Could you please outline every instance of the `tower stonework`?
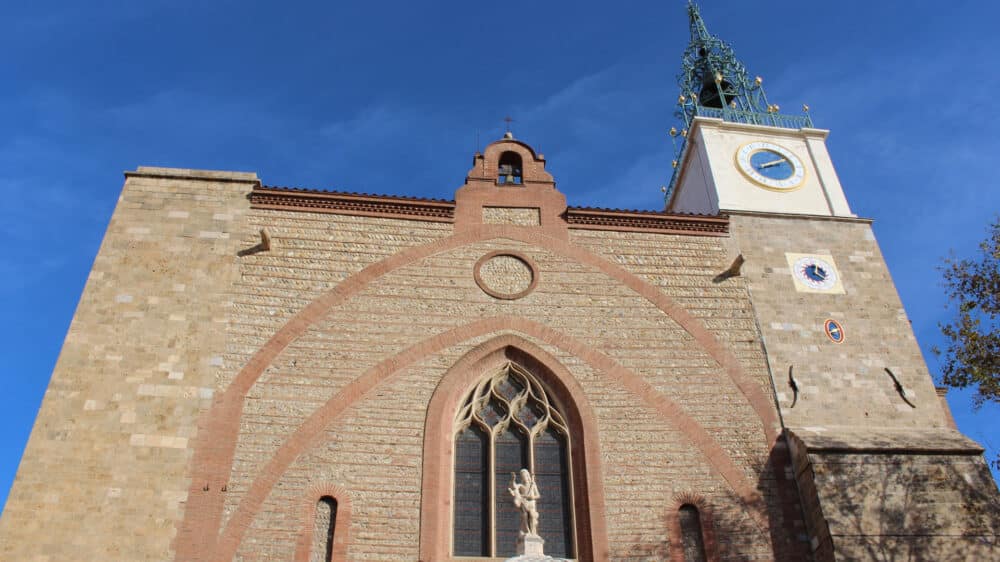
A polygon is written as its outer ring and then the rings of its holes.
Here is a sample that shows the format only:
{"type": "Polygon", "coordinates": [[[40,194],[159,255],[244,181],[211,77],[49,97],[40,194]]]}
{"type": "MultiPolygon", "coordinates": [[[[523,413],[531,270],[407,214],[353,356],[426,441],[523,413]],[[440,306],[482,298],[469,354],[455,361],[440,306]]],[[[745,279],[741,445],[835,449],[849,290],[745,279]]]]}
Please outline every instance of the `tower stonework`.
{"type": "Polygon", "coordinates": [[[983,460],[981,447],[957,432],[941,390],[935,388],[871,228],[871,222],[852,213],[824,142],[830,132],[814,128],[806,105],[803,116],[787,116],[767,100],[760,77],[751,79],[728,45],[708,33],[695,4],[689,3],[691,42],[685,53],[678,112],[686,127],[679,136],[682,140],[667,202],[667,212],[723,214],[730,218],[729,254],[737,259],[751,302],[772,379],[784,437],[790,452],[813,557],[817,560],[980,560],[998,557],[998,490],[983,460]]]}
{"type": "Polygon", "coordinates": [[[501,560],[515,555],[520,517],[509,492],[511,473],[528,470],[537,489],[538,530],[548,555],[574,560],[996,560],[1000,499],[977,444],[958,433],[931,379],[871,229],[871,220],[853,215],[825,147],[826,131],[778,112],[725,46],[709,34],[692,3],[692,32],[679,101],[684,130],[665,212],[570,207],[538,150],[508,134],[476,154],[454,201],[266,186],[253,173],[138,167],[126,180],[64,344],[0,522],[0,560],[409,560],[501,560]]]}

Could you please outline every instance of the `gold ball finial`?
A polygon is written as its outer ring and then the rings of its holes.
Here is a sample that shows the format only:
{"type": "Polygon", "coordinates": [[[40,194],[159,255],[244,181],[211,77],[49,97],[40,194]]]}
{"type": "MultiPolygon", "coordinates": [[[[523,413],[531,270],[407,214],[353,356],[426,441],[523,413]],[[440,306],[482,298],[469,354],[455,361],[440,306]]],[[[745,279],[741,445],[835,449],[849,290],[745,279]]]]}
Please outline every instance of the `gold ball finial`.
{"type": "Polygon", "coordinates": [[[681,134],[681,136],[686,138],[688,132],[687,129],[682,129],[681,134]]]}
{"type": "Polygon", "coordinates": [[[718,85],[719,84],[723,81],[723,76],[721,73],[717,72],[715,74],[715,81],[718,85]]]}
{"type": "Polygon", "coordinates": [[[680,95],[678,99],[678,103],[683,105],[686,101],[687,101],[685,96],[684,95],[680,95]]]}
{"type": "Polygon", "coordinates": [[[762,77],[758,76],[756,76],[754,80],[755,84],[759,86],[760,85],[761,85],[763,81],[762,77]]]}
{"type": "Polygon", "coordinates": [[[729,105],[730,105],[730,108],[735,109],[736,109],[737,105],[735,100],[733,101],[731,101],[729,105]]]}
{"type": "Polygon", "coordinates": [[[675,127],[671,127],[671,128],[669,131],[670,136],[675,137],[678,133],[677,129],[675,127]]]}
{"type": "Polygon", "coordinates": [[[802,107],[803,111],[807,113],[810,111],[810,108],[808,104],[803,104],[802,107]]]}
{"type": "Polygon", "coordinates": [[[666,190],[667,192],[666,186],[661,186],[661,192],[666,193],[666,190]]]}
{"type": "Polygon", "coordinates": [[[677,168],[678,164],[678,161],[676,160],[672,160],[672,168],[677,168]]]}

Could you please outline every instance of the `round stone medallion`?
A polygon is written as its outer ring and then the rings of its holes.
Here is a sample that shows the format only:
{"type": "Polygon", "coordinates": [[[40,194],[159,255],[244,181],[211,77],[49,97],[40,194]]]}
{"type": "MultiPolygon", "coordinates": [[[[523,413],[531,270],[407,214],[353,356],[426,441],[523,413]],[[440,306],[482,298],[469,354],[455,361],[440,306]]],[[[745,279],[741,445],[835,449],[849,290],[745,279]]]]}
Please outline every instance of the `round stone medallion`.
{"type": "Polygon", "coordinates": [[[484,292],[495,298],[507,300],[519,299],[527,295],[536,287],[538,279],[537,269],[529,258],[518,252],[508,251],[496,251],[483,256],[476,264],[474,270],[474,276],[477,283],[484,292]]]}

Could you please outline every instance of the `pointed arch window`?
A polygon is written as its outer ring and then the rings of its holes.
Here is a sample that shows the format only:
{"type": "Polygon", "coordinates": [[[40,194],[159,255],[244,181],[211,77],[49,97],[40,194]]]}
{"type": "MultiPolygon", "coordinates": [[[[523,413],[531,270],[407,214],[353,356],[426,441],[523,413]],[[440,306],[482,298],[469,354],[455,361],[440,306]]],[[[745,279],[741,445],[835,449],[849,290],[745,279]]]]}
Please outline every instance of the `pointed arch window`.
{"type": "Polygon", "coordinates": [[[573,559],[576,550],[574,531],[573,497],[570,452],[572,444],[565,419],[544,388],[527,370],[512,362],[507,362],[499,371],[483,379],[471,390],[459,409],[455,421],[455,460],[453,534],[453,552],[455,556],[492,557],[507,557],[515,554],[520,518],[508,491],[512,474],[525,467],[534,473],[541,496],[538,505],[540,516],[539,533],[545,540],[546,554],[573,559]]]}

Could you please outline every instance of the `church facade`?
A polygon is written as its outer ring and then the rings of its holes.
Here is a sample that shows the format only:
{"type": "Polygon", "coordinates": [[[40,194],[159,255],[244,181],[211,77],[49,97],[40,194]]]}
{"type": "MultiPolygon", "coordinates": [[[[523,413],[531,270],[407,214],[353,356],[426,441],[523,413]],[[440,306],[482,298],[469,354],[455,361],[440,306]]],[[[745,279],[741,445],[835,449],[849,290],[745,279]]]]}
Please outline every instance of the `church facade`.
{"type": "Polygon", "coordinates": [[[692,36],[682,75],[680,148],[664,212],[569,207],[538,150],[509,134],[477,153],[453,201],[265,186],[253,173],[140,167],[126,176],[124,188],[77,309],[0,523],[0,557],[9,560],[501,560],[513,555],[519,520],[509,492],[512,473],[530,469],[538,486],[539,531],[548,555],[577,560],[986,560],[999,557],[1000,499],[978,445],[959,433],[928,371],[870,226],[852,213],[824,144],[827,132],[779,113],[690,5],[692,36]]]}

